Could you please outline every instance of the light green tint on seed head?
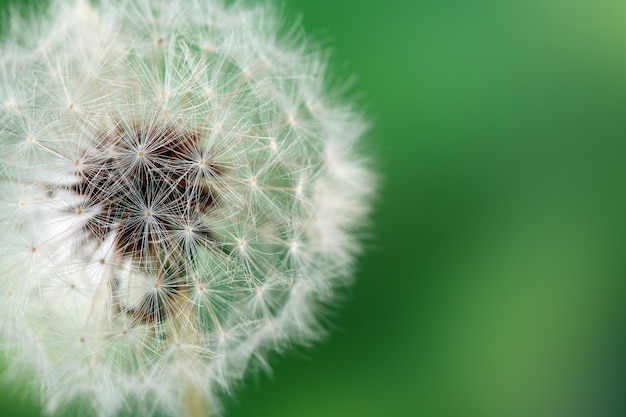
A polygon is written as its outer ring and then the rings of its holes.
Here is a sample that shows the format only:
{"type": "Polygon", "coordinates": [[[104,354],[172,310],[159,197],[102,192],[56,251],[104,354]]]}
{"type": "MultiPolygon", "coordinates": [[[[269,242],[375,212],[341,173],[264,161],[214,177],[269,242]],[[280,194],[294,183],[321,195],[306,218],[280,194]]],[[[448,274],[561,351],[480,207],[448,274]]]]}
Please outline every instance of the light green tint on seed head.
{"type": "Polygon", "coordinates": [[[320,325],[320,309],[336,299],[336,291],[349,283],[355,254],[361,251],[356,229],[362,229],[376,181],[354,145],[366,126],[351,104],[339,104],[323,80],[323,56],[300,36],[281,38],[270,7],[214,2],[107,1],[96,4],[57,0],[46,14],[18,18],[3,44],[0,100],[12,104],[0,109],[0,163],[4,170],[0,187],[0,201],[6,220],[0,229],[0,292],[6,299],[0,306],[2,343],[13,372],[34,372],[33,387],[40,392],[44,410],[53,413],[82,398],[88,414],[111,417],[136,403],[138,413],[195,416],[199,413],[220,413],[219,395],[241,380],[250,367],[265,366],[269,354],[319,339],[324,333],[320,325]],[[24,24],[34,26],[33,36],[17,36],[24,24]]]}

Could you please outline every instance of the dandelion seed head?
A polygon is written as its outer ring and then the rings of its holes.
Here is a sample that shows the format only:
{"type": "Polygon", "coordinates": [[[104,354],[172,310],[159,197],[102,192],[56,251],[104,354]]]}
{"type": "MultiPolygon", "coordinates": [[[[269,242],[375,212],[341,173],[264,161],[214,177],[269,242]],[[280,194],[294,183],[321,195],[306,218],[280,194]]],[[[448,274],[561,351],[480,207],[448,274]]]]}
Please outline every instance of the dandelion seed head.
{"type": "Polygon", "coordinates": [[[91,415],[112,416],[134,404],[142,415],[184,415],[190,396],[209,400],[213,414],[219,412],[219,393],[229,392],[251,367],[267,367],[267,355],[295,344],[307,344],[325,335],[319,316],[343,285],[349,284],[355,256],[361,250],[356,233],[366,219],[376,180],[357,148],[366,127],[360,114],[325,87],[323,56],[294,28],[284,33],[268,6],[226,5],[220,1],[104,0],[93,6],[85,0],[53,0],[50,9],[37,18],[13,16],[0,47],[0,136],[0,291],[7,298],[0,305],[0,342],[15,374],[30,372],[47,412],[55,412],[78,398],[88,399],[91,415]]]}

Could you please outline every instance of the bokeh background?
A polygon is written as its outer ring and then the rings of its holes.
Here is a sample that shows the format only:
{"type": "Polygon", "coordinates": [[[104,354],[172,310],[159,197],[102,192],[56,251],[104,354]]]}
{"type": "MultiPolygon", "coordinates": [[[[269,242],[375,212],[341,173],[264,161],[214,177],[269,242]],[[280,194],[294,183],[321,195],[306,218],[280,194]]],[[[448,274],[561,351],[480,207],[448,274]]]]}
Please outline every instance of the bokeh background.
{"type": "MultiPolygon", "coordinates": [[[[382,185],[365,254],[359,261],[358,280],[337,310],[330,338],[311,349],[301,349],[273,361],[273,374],[253,375],[228,403],[226,417],[447,417],[618,417],[626,415],[626,110],[626,3],[622,0],[281,0],[287,17],[301,14],[306,32],[335,50],[333,70],[339,77],[357,76],[354,86],[373,124],[367,144],[381,174],[382,185]]],[[[40,416],[39,406],[19,399],[6,384],[0,391],[0,416],[40,416]]]]}

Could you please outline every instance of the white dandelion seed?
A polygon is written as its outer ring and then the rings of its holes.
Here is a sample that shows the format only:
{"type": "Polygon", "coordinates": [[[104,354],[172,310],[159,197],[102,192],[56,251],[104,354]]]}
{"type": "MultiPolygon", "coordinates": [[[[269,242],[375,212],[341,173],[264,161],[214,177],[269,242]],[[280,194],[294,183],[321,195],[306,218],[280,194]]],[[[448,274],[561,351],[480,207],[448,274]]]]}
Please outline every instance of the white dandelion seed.
{"type": "Polygon", "coordinates": [[[87,399],[94,415],[109,416],[134,405],[142,415],[162,414],[196,416],[219,413],[218,392],[228,390],[254,362],[265,365],[267,353],[317,339],[322,334],[317,318],[320,306],[332,301],[337,288],[348,282],[358,244],[354,231],[364,223],[375,180],[354,145],[366,130],[362,119],[351,106],[341,104],[325,89],[323,57],[306,46],[297,31],[278,38],[279,27],[267,7],[226,6],[219,1],[179,0],[138,1],[104,0],[94,6],[84,2],[56,0],[37,21],[13,17],[0,48],[0,296],[0,343],[13,370],[32,372],[47,411],[53,412],[78,398],[87,399]]]}

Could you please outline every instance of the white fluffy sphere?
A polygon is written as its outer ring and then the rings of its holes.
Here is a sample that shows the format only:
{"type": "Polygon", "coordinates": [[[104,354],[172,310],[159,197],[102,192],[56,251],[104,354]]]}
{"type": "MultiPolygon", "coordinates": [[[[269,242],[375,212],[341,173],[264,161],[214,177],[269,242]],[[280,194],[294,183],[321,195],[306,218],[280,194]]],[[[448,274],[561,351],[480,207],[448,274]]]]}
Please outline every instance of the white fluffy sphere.
{"type": "Polygon", "coordinates": [[[219,410],[216,393],[240,379],[253,361],[263,363],[267,353],[319,338],[321,331],[316,318],[320,306],[332,301],[337,288],[349,281],[354,255],[360,249],[354,234],[366,216],[375,180],[354,146],[365,130],[361,116],[326,90],[324,60],[293,31],[287,41],[281,37],[272,11],[265,7],[227,6],[216,0],[102,1],[95,5],[56,0],[44,15],[31,19],[13,18],[0,47],[0,339],[13,370],[33,372],[47,410],[53,411],[75,399],[84,397],[94,409],[89,413],[107,417],[133,405],[143,414],[198,415],[219,410]]]}

